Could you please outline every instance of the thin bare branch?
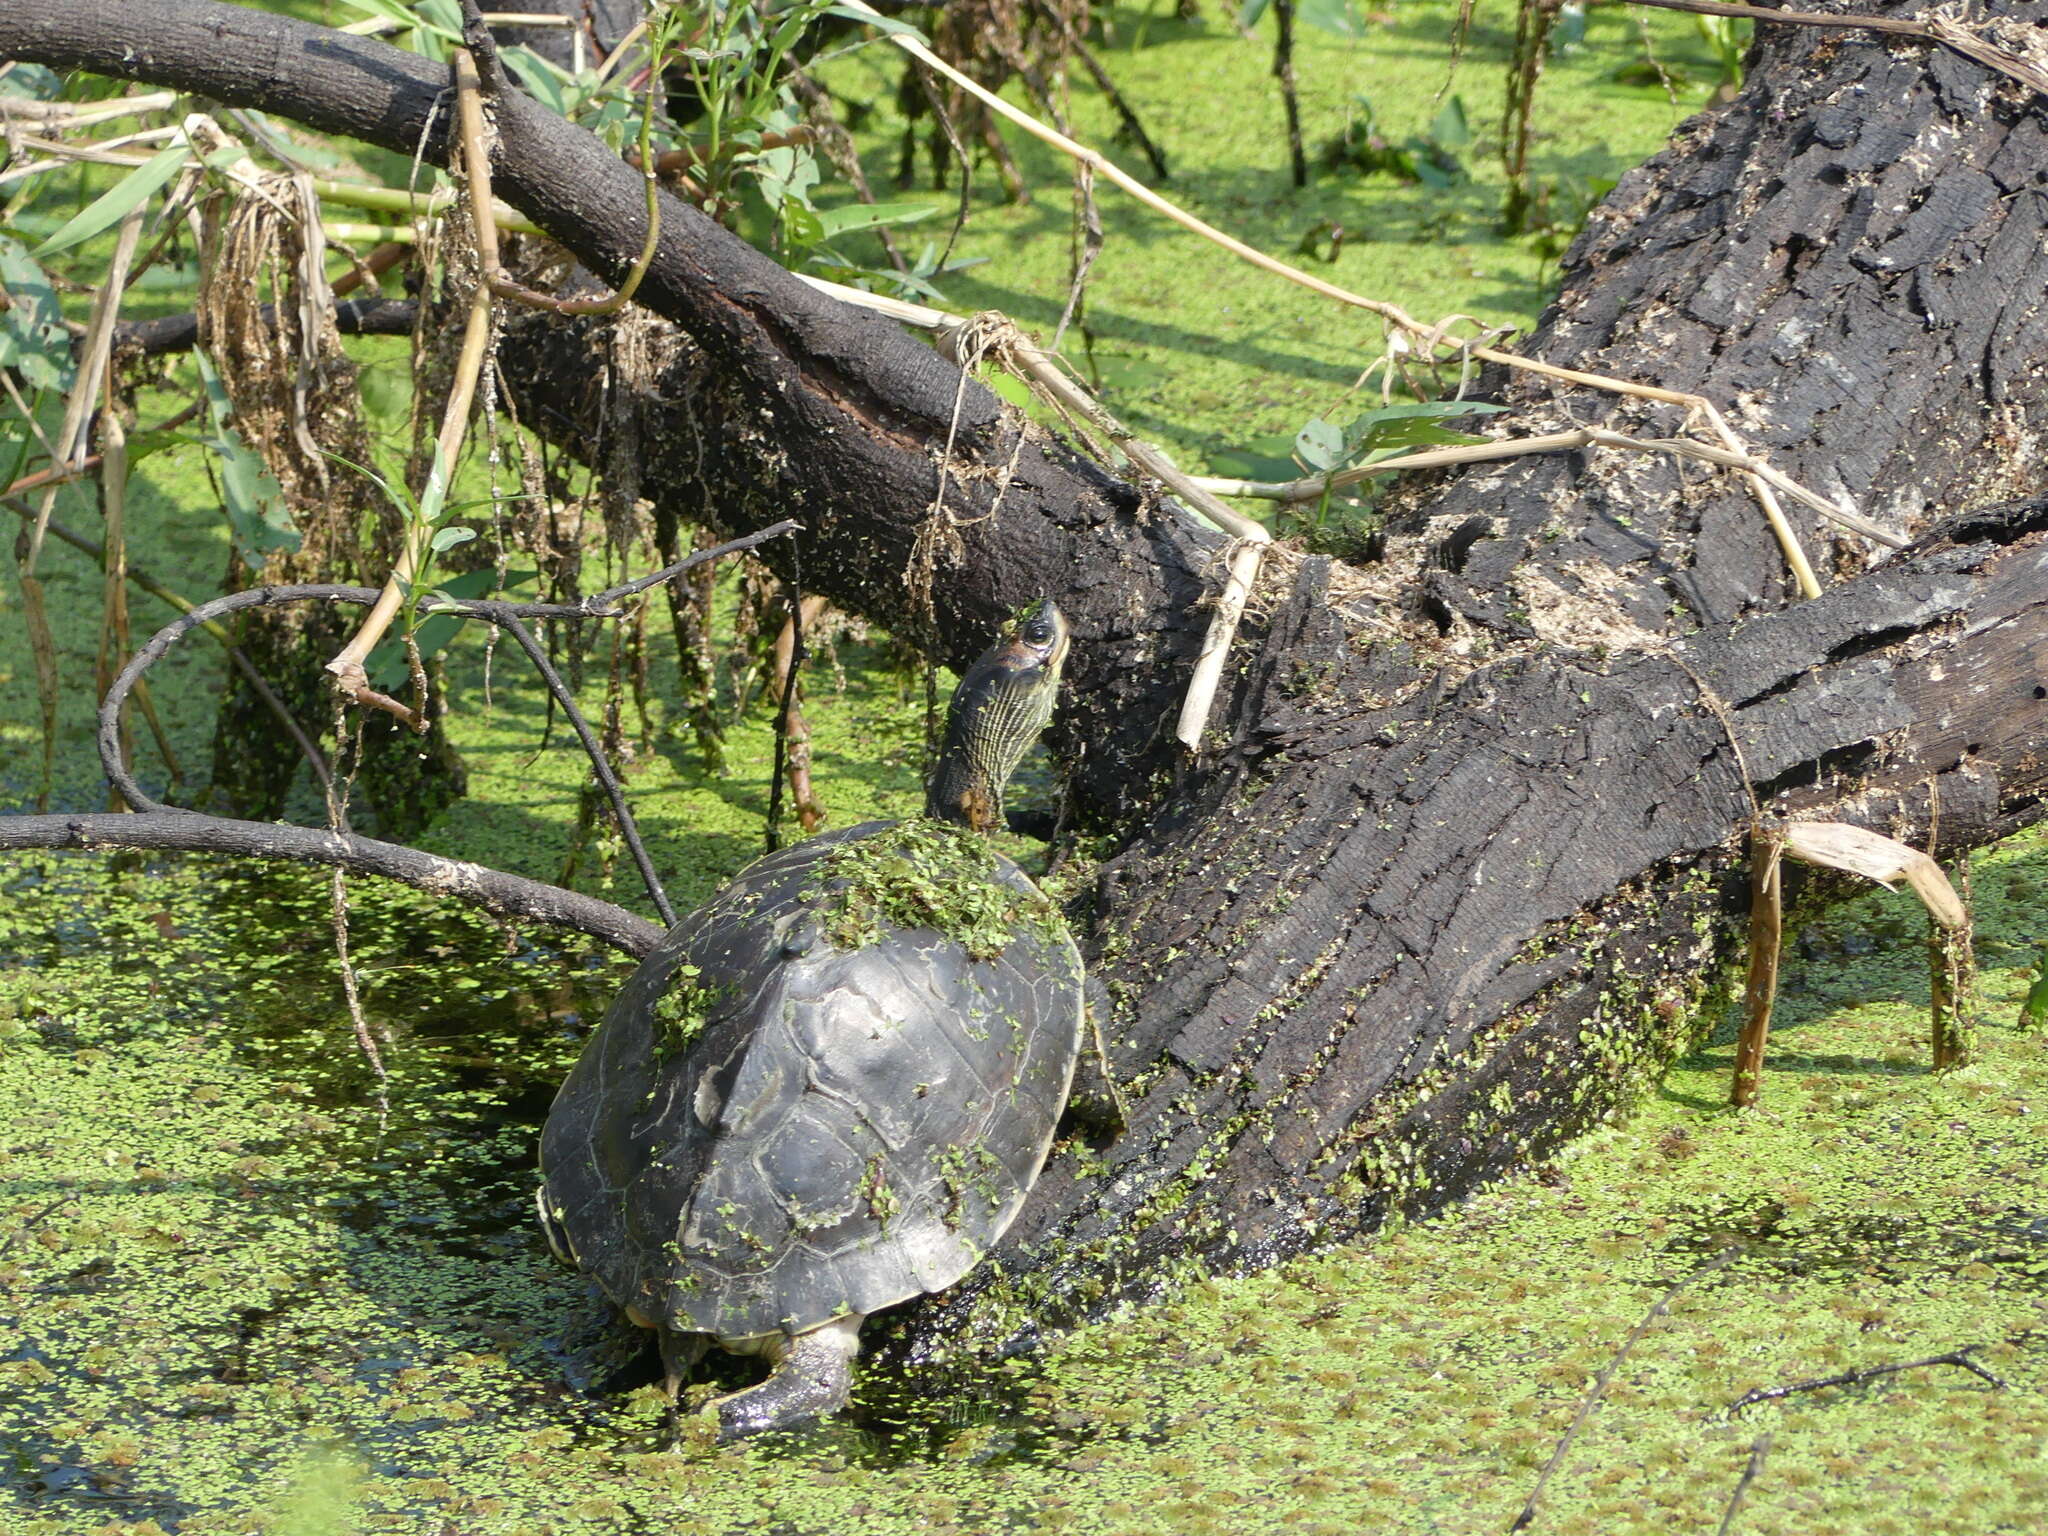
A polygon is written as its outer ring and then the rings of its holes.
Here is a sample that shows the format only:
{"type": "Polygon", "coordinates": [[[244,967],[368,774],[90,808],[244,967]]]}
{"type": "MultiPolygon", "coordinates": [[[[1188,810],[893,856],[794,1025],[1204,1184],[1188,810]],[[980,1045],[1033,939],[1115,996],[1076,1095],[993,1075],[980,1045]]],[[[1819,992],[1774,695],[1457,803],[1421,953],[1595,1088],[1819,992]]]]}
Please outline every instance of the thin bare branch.
{"type": "Polygon", "coordinates": [[[1534,1520],[1547,1483],[1562,1464],[1574,1440],[1633,1348],[1684,1291],[1728,1267],[1740,1252],[1732,1247],[1723,1250],[1710,1264],[1673,1284],[1642,1318],[1589,1386],[1572,1420],[1540,1474],[1522,1509],[1509,1527],[1510,1533],[1525,1530],[1534,1520]]]}
{"type": "Polygon", "coordinates": [[[1980,1346],[1970,1345],[1957,1350],[1917,1360],[1859,1368],[1834,1375],[1767,1388],[1752,1389],[1729,1406],[1731,1415],[1757,1403],[1779,1400],[1792,1395],[1837,1386],[1851,1386],[1903,1371],[1946,1365],[1966,1370],[1998,1389],[2006,1389],[2009,1384],[1970,1358],[1971,1353],[1980,1346]]]}

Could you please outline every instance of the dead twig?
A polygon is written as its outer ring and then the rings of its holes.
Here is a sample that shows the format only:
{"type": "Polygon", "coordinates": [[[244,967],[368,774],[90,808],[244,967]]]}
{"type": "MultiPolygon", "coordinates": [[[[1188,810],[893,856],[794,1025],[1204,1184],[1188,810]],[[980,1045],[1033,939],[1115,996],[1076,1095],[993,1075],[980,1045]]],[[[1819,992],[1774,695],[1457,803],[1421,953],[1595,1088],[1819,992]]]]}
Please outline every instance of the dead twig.
{"type": "MultiPolygon", "coordinates": [[[[900,30],[884,29],[889,41],[926,67],[940,72],[986,107],[1062,153],[1083,163],[1149,208],[1252,265],[1336,301],[1377,316],[1388,327],[1420,343],[1430,356],[1447,349],[1464,362],[1487,362],[1569,384],[1638,399],[1674,405],[1709,425],[1724,452],[1739,456],[1753,494],[1765,483],[1784,494],[1788,485],[1762,470],[1708,398],[1562,366],[1488,346],[1455,341],[1440,327],[1427,326],[1393,303],[1367,298],[1287,264],[1201,220],[1143,184],[1098,151],[1081,144],[1006,101],[936,55],[917,38],[900,30]]],[[[1780,541],[1801,590],[1809,596],[1818,592],[1817,581],[1773,498],[1758,494],[1759,504],[1780,541]]],[[[846,8],[882,20],[864,0],[844,0],[846,8]]],[[[1801,488],[1800,498],[1815,506],[1822,499],[1801,488]]]]}
{"type": "Polygon", "coordinates": [[[1996,1388],[2005,1389],[2009,1384],[1970,1358],[1971,1352],[1982,1346],[1972,1345],[1938,1355],[1912,1361],[1863,1367],[1834,1375],[1767,1388],[1752,1389],[1729,1406],[1730,1415],[1761,1402],[1774,1401],[1796,1394],[1839,1386],[1853,1386],[1888,1375],[1916,1369],[1946,1365],[1966,1370],[1996,1388]]]}
{"type": "Polygon", "coordinates": [[[1931,981],[1931,1042],[1933,1065],[1938,1071],[1966,1065],[1975,1053],[1976,1035],[1974,1024],[1977,979],[1972,927],[1967,919],[1968,863],[1966,854],[1960,867],[1965,891],[1964,907],[1966,920],[1958,925],[1945,924],[1930,911],[1926,939],[1931,981]]]}
{"type": "Polygon", "coordinates": [[[1772,1435],[1766,1431],[1753,1441],[1747,1463],[1731,1494],[1715,1536],[1729,1536],[1738,1513],[1750,1487],[1762,1469],[1772,1442],[1772,1435]]]}
{"type": "Polygon", "coordinates": [[[1752,901],[1748,937],[1748,972],[1745,993],[1745,1019],[1737,1041],[1730,1103],[1739,1108],[1754,1102],[1760,1088],[1766,1045],[1773,1013],[1781,947],[1782,899],[1782,857],[1786,847],[1783,830],[1758,828],[1751,833],[1752,901]]]}
{"type": "MultiPolygon", "coordinates": [[[[366,671],[367,658],[403,607],[428,550],[431,532],[410,519],[396,565],[356,635],[326,665],[343,693],[357,702],[388,711],[422,733],[427,723],[418,713],[371,688],[366,671]]],[[[490,285],[485,279],[472,291],[461,346],[452,374],[437,444],[436,472],[451,477],[467,432],[468,419],[493,330],[490,285]]],[[[484,176],[482,202],[485,214],[475,228],[480,254],[487,239],[495,250],[495,228],[488,216],[488,177],[478,98],[480,87],[475,64],[467,50],[455,50],[454,71],[462,120],[462,148],[474,192],[478,174],[484,176]]]]}
{"type": "MultiPolygon", "coordinates": [[[[778,761],[777,782],[786,777],[791,801],[805,835],[814,834],[823,823],[826,811],[818,798],[811,772],[810,729],[802,709],[801,665],[808,653],[807,633],[822,620],[828,600],[816,594],[804,595],[797,601],[792,587],[792,607],[775,640],[764,686],[770,701],[777,706],[778,759],[786,753],[786,763],[778,761]]],[[[777,792],[771,791],[770,828],[780,819],[777,792]]]]}
{"type": "Polygon", "coordinates": [[[1548,1482],[1562,1464],[1576,1436],[1633,1348],[1684,1291],[1728,1267],[1738,1255],[1739,1249],[1732,1247],[1723,1250],[1710,1264],[1673,1284],[1645,1314],[1593,1381],[1559,1443],[1540,1472],[1533,1489],[1509,1529],[1510,1533],[1522,1531],[1532,1523],[1548,1482]]]}
{"type": "Polygon", "coordinates": [[[652,126],[662,85],[658,58],[647,71],[647,99],[641,117],[638,155],[629,157],[644,176],[647,229],[640,253],[614,293],[600,297],[565,298],[540,292],[512,279],[500,260],[491,189],[491,142],[482,112],[486,84],[477,67],[483,63],[495,89],[500,77],[493,40],[473,0],[464,0],[465,32],[470,48],[455,53],[458,121],[482,283],[494,295],[566,316],[609,315],[621,310],[637,290],[651,264],[660,239],[659,176],[666,156],[657,158],[652,151],[652,126]]]}
{"type": "Polygon", "coordinates": [[[4,1256],[11,1248],[57,1209],[76,1197],[68,1192],[50,1201],[25,1217],[21,1224],[0,1238],[0,1256],[4,1256]]]}

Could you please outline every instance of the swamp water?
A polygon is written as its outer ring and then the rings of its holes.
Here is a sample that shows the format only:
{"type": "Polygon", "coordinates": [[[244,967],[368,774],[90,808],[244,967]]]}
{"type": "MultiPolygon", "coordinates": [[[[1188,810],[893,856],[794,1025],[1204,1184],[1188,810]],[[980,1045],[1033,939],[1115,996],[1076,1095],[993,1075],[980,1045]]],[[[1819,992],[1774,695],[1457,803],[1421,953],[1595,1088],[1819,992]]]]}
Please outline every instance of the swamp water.
{"type": "MultiPolygon", "coordinates": [[[[1043,1357],[920,1374],[869,1369],[854,1414],[828,1427],[720,1451],[692,1420],[676,1450],[635,1331],[610,1324],[579,1278],[553,1264],[529,1219],[534,1138],[554,1086],[623,970],[613,960],[542,948],[408,892],[353,886],[354,940],[376,1023],[393,1032],[385,1114],[337,999],[322,877],[231,866],[123,867],[110,858],[52,856],[11,862],[0,917],[0,1172],[0,1528],[13,1532],[361,1532],[1504,1531],[1601,1370],[1654,1302],[1691,1278],[1621,1364],[1549,1485],[1536,1530],[1714,1531],[1762,1433],[1772,1436],[1735,1530],[2032,1531],[2048,1509],[2048,1138],[2044,1042],[1992,1025],[1980,1065],[1940,1078],[1926,1070],[1923,963],[1902,901],[1869,897],[1815,925],[1789,983],[1761,1112],[1722,1109],[1730,1052],[1714,1044],[1672,1070],[1634,1119],[1448,1217],[1247,1278],[1220,1278],[1055,1343],[1043,1357]],[[1746,1391],[1964,1348],[2004,1387],[1948,1365],[1729,1410],[1746,1391]]],[[[1990,1018],[2015,1016],[2048,840],[2035,836],[1978,862],[1990,1018]]]]}
{"type": "MultiPolygon", "coordinates": [[[[1540,1533],[1715,1532],[1769,1435],[1729,1529],[1746,1533],[2036,1531],[2048,1523],[2048,1140],[2044,1042],[2007,1030],[2047,924],[2048,842],[2037,834],[1978,862],[1988,1016],[1981,1063],[1939,1079],[1928,1072],[1919,919],[1901,898],[1840,908],[1792,959],[1761,1110],[1728,1113],[1725,1039],[1671,1070],[1633,1118],[1441,1220],[1244,1278],[1217,1278],[1020,1359],[937,1376],[869,1369],[846,1421],[732,1450],[671,1441],[647,1366],[529,1223],[534,1138],[550,1094],[624,968],[363,882],[349,887],[372,1021],[391,1030],[386,1114],[339,1003],[323,876],[204,863],[19,856],[0,866],[0,1534],[63,1533],[810,1533],[1505,1532],[1622,1341],[1682,1281],[1581,1424],[1530,1528],[1540,1533]],[[1964,1348],[2005,1386],[1937,1366],[1730,1411],[1747,1391],[1964,1348]]],[[[1226,27],[1125,13],[1115,68],[1175,160],[1178,196],[1284,254],[1323,220],[1354,232],[1318,271],[1426,314],[1526,323],[1544,298],[1544,261],[1490,233],[1500,191],[1488,154],[1449,192],[1328,174],[1289,193],[1268,52],[1226,27]]],[[[1110,199],[1085,356],[1114,406],[1194,464],[1241,473],[1226,451],[1282,452],[1307,416],[1334,410],[1376,342],[1246,269],[1207,264],[1110,199]]],[[[1560,51],[1545,79],[1541,176],[1592,188],[1659,144],[1712,78],[1686,18],[1651,18],[1660,64],[1684,64],[1681,104],[1654,81],[1620,84],[1637,18],[1596,7],[1584,49],[1560,51]]],[[[502,675],[495,705],[468,683],[457,713],[473,791],[435,826],[432,847],[554,879],[584,770],[571,753],[533,758],[543,706],[502,675]]],[[[1506,37],[1481,20],[1458,78],[1447,75],[1449,5],[1414,4],[1352,43],[1302,35],[1303,108],[1312,145],[1342,129],[1366,93],[1396,139],[1427,127],[1447,81],[1482,125],[1496,119],[1506,37]]],[[[690,775],[669,748],[638,764],[632,790],[678,906],[691,906],[757,847],[766,751],[758,734],[688,803],[664,796],[690,775]]],[[[972,244],[990,263],[948,279],[948,298],[1050,328],[1066,294],[1066,168],[1023,145],[1035,205],[978,210],[972,244]]],[[[838,824],[913,808],[917,747],[907,694],[855,724],[813,709],[826,799],[838,824]]],[[[200,471],[168,453],[137,474],[129,510],[150,566],[194,594],[218,580],[225,538],[200,471]]],[[[0,800],[22,802],[35,698],[17,611],[0,602],[0,800]]],[[[218,656],[195,643],[153,673],[182,756],[205,761],[218,656]]],[[[49,557],[67,678],[91,676],[98,575],[49,557]]],[[[67,689],[60,733],[58,802],[97,805],[88,688],[67,689]]],[[[1084,136],[1109,143],[1113,118],[1083,89],[1074,106],[1084,136]]],[[[356,344],[372,369],[403,369],[395,348],[356,344]]]]}

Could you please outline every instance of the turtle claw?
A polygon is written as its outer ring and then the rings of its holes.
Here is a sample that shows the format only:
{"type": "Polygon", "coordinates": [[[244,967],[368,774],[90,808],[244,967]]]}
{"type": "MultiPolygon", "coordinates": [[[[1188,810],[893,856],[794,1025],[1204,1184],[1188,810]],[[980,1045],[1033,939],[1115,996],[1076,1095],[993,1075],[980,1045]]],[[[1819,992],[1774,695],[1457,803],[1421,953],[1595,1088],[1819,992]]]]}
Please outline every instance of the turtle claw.
{"type": "Polygon", "coordinates": [[[846,1317],[794,1337],[783,1349],[768,1378],[757,1385],[713,1400],[705,1406],[717,1414],[719,1445],[729,1444],[761,1433],[797,1427],[842,1409],[850,1398],[852,1361],[857,1353],[860,1317],[846,1317]]]}

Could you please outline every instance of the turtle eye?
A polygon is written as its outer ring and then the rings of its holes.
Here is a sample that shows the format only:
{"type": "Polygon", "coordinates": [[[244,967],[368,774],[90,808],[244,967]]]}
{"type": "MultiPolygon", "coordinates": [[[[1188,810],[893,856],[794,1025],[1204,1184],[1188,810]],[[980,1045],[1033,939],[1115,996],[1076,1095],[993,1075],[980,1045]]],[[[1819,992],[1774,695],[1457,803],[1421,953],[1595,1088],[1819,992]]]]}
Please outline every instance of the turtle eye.
{"type": "Polygon", "coordinates": [[[1035,617],[1023,627],[1022,636],[1027,643],[1040,647],[1050,642],[1053,636],[1052,625],[1044,617],[1035,617]]]}

